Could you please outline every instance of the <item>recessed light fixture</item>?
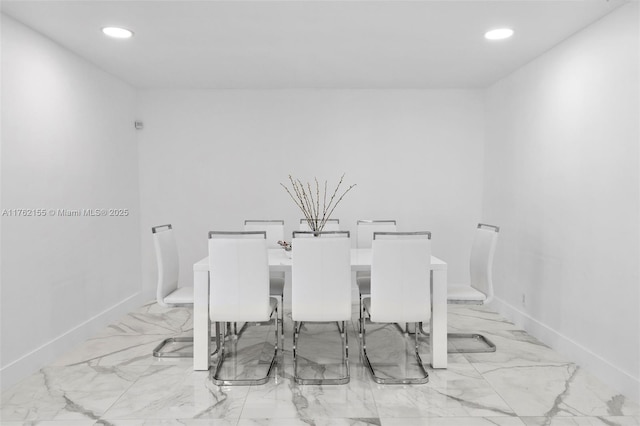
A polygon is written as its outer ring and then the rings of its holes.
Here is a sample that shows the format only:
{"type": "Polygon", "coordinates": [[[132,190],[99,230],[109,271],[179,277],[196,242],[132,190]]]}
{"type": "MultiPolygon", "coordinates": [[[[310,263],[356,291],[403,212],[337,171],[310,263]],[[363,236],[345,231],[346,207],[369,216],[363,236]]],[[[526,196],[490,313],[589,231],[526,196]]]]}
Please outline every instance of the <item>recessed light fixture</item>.
{"type": "Polygon", "coordinates": [[[500,40],[508,38],[512,36],[514,32],[512,29],[508,28],[501,28],[497,29],[494,29],[489,31],[485,33],[485,38],[489,40],[500,40]]]}
{"type": "Polygon", "coordinates": [[[118,27],[103,27],[102,32],[106,35],[110,37],[122,39],[126,39],[131,37],[133,36],[133,32],[127,29],[118,27]]]}

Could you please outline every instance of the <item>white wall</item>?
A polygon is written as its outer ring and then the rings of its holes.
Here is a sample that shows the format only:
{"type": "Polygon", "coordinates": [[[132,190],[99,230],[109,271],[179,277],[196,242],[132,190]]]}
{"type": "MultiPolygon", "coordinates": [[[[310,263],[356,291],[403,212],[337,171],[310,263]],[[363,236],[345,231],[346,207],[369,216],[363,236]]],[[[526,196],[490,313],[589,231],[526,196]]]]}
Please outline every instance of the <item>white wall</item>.
{"type": "Polygon", "coordinates": [[[313,90],[269,91],[142,91],[136,108],[136,91],[9,18],[2,17],[2,133],[1,208],[129,208],[127,218],[54,217],[34,218],[1,217],[2,344],[1,357],[3,387],[89,335],[97,327],[143,300],[154,298],[156,273],[149,227],[171,221],[177,230],[184,283],[192,282],[191,264],[206,254],[206,232],[212,229],[239,229],[246,218],[285,218],[289,236],[300,215],[279,184],[290,173],[308,180],[316,176],[334,183],[346,171],[346,182],[359,184],[334,213],[349,230],[358,218],[397,218],[401,229],[428,229],[434,232],[434,253],[449,262],[451,283],[468,279],[468,257],[475,224],[481,220],[502,226],[495,264],[495,281],[500,310],[637,400],[639,369],[639,203],[638,4],[625,6],[487,90],[485,106],[480,91],[452,90],[435,91],[313,90]],[[136,134],[131,121],[142,118],[146,128],[136,134]]]}
{"type": "Polygon", "coordinates": [[[638,3],[626,5],[571,38],[487,90],[487,117],[484,218],[502,226],[495,262],[495,282],[501,310],[535,335],[571,357],[634,399],[639,399],[640,376],[639,211],[639,84],[638,3]]]}
{"type": "Polygon", "coordinates": [[[132,88],[15,21],[2,15],[2,134],[1,182],[2,209],[60,209],[129,208],[128,217],[53,217],[47,212],[47,217],[2,217],[1,362],[3,387],[30,373],[90,335],[110,320],[140,303],[140,241],[136,135],[133,125],[135,118],[135,92],[132,88]]]}
{"type": "Polygon", "coordinates": [[[354,230],[356,219],[397,219],[401,230],[432,230],[434,253],[449,262],[451,279],[459,281],[467,279],[469,251],[475,226],[480,219],[482,193],[483,119],[482,92],[459,90],[430,91],[314,90],[242,91],[238,90],[184,91],[154,90],[140,93],[139,105],[145,128],[139,135],[143,272],[145,294],[154,297],[156,273],[150,227],[166,223],[174,223],[181,255],[181,273],[186,284],[192,282],[192,264],[206,255],[208,230],[242,229],[244,219],[285,219],[288,239],[302,216],[279,183],[286,182],[289,173],[308,181],[316,176],[336,184],[341,174],[346,171],[346,184],[358,184],[344,199],[334,213],[344,228],[354,230]]]}

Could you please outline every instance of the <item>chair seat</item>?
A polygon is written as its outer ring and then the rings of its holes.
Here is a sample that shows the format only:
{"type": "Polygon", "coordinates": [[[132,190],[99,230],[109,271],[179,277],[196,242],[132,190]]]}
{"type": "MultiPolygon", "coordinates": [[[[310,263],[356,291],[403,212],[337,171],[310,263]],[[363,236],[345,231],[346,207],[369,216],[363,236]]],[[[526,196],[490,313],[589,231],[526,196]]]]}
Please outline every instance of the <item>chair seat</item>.
{"type": "Polygon", "coordinates": [[[283,278],[271,276],[270,279],[270,296],[278,296],[278,297],[282,295],[284,291],[285,279],[283,278]]]}
{"type": "Polygon", "coordinates": [[[449,303],[472,303],[483,304],[486,299],[485,294],[475,289],[469,285],[449,285],[447,289],[447,299],[449,303]]]}
{"type": "Polygon", "coordinates": [[[356,281],[359,291],[360,295],[369,295],[371,291],[371,277],[370,272],[366,271],[366,272],[360,271],[356,273],[356,281]]]}
{"type": "Polygon", "coordinates": [[[191,286],[186,286],[184,287],[179,287],[164,298],[164,303],[169,304],[194,304],[194,288],[191,286]]]}

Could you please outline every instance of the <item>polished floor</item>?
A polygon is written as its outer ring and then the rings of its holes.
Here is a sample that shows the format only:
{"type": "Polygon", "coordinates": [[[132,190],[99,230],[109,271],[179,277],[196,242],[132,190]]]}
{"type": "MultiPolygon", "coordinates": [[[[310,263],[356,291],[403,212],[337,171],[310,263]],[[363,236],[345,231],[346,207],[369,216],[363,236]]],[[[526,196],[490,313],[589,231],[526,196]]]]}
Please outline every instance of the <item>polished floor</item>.
{"type": "MultiPolygon", "coordinates": [[[[152,302],[124,317],[46,367],[2,393],[0,418],[2,426],[25,425],[123,425],[205,425],[224,426],[275,425],[279,426],[318,425],[449,426],[514,425],[640,425],[640,407],[604,385],[579,367],[489,310],[477,307],[451,306],[449,315],[450,331],[463,330],[482,331],[496,343],[498,352],[481,354],[450,354],[448,370],[428,370],[431,379],[424,385],[379,385],[373,382],[363,365],[354,321],[349,326],[350,384],[337,386],[297,385],[292,381],[291,320],[285,321],[286,341],[276,374],[265,386],[219,387],[213,385],[207,372],[193,372],[191,359],[158,359],[151,356],[152,350],[163,337],[189,334],[191,321],[190,310],[182,308],[165,309],[152,302]]],[[[304,377],[332,377],[344,372],[340,362],[340,339],[334,324],[306,324],[300,338],[300,371],[304,377]]],[[[250,326],[240,338],[228,341],[230,355],[222,372],[224,377],[250,377],[265,371],[276,340],[273,325],[250,326]]],[[[372,324],[368,327],[367,346],[372,361],[380,373],[389,375],[418,373],[411,352],[413,337],[399,333],[396,327],[372,324]]],[[[427,343],[421,343],[420,350],[425,364],[430,363],[427,343]]]]}

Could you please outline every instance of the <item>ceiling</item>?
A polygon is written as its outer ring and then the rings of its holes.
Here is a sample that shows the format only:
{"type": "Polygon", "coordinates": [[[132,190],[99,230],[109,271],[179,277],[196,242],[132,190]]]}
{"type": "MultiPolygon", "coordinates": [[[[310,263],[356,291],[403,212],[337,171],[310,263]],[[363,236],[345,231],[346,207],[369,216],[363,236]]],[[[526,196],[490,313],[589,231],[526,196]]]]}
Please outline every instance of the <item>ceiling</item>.
{"type": "Polygon", "coordinates": [[[267,89],[300,88],[384,88],[482,88],[492,84],[621,5],[628,0],[592,0],[410,1],[388,0],[314,1],[302,0],[218,1],[90,0],[56,1],[5,0],[1,2],[2,12],[45,35],[108,72],[138,88],[244,88],[267,89]],[[109,25],[123,26],[134,31],[136,35],[127,41],[106,38],[99,30],[109,25]],[[505,26],[513,28],[516,34],[509,40],[489,41],[482,36],[488,29],[505,26]]]}

